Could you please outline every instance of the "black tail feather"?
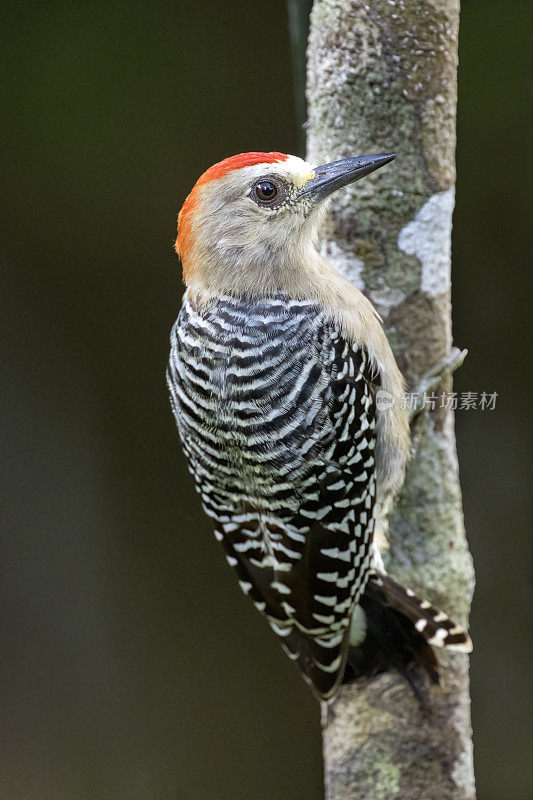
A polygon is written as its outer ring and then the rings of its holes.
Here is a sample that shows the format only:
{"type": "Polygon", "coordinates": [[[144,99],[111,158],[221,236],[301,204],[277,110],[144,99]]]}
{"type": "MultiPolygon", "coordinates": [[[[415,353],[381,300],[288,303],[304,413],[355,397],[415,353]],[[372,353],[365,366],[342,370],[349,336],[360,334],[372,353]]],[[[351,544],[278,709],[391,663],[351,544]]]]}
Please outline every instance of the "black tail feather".
{"type": "Polygon", "coordinates": [[[444,612],[425,599],[420,597],[410,589],[403,586],[386,574],[375,575],[371,582],[380,587],[388,604],[401,613],[410,620],[418,632],[420,632],[428,643],[437,647],[441,647],[460,652],[472,652],[472,643],[466,630],[457,624],[444,612]]]}
{"type": "Polygon", "coordinates": [[[425,706],[422,677],[424,672],[434,684],[439,682],[439,663],[430,644],[437,644],[468,652],[472,647],[467,633],[453,622],[448,616],[386,575],[379,575],[369,581],[364,594],[359,602],[365,614],[367,627],[365,639],[356,648],[350,646],[343,684],[364,676],[371,677],[389,670],[396,670],[407,680],[421,705],[425,706]]]}
{"type": "Polygon", "coordinates": [[[366,616],[367,626],[366,637],[360,645],[349,648],[343,683],[350,682],[360,677],[372,677],[386,671],[396,670],[408,681],[421,705],[425,705],[419,674],[421,672],[427,674],[432,683],[439,683],[438,662],[432,649],[422,634],[415,629],[412,622],[403,614],[390,606],[381,587],[369,582],[360,603],[366,616]]]}

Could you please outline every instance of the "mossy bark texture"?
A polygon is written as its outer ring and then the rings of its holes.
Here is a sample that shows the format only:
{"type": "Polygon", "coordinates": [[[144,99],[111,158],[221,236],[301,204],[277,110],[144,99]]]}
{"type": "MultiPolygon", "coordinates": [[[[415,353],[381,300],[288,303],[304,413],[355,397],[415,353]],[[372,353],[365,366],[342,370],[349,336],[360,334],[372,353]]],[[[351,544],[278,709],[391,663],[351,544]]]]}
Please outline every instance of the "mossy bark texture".
{"type": "MultiPolygon", "coordinates": [[[[335,196],[325,250],[335,265],[365,291],[381,314],[409,390],[451,350],[450,259],[451,216],[453,211],[457,52],[459,0],[314,0],[308,51],[307,95],[309,111],[308,160],[316,165],[352,155],[396,151],[396,161],[335,196]]],[[[473,800],[474,793],[467,656],[439,651],[441,685],[428,687],[428,711],[421,710],[409,687],[396,674],[389,673],[342,688],[337,700],[323,714],[326,800],[473,800]]],[[[455,445],[453,410],[442,405],[440,394],[432,411],[419,416],[413,438],[416,451],[390,522],[390,548],[385,558],[390,574],[435,602],[461,622],[466,624],[475,580],[465,538],[455,445]]],[[[441,390],[451,391],[449,379],[441,390]]]]}

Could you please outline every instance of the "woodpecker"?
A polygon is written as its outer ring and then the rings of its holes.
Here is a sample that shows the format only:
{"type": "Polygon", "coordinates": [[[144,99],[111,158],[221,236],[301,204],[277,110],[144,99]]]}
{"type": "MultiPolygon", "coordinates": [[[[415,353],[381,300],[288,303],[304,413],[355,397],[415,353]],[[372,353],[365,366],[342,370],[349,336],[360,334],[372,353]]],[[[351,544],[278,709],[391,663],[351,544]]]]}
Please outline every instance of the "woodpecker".
{"type": "Polygon", "coordinates": [[[180,438],[205,511],[243,590],[265,618],[320,700],[331,701],[344,679],[396,667],[409,679],[410,664],[418,660],[435,680],[437,663],[430,644],[463,652],[472,649],[468,634],[444,613],[386,574],[380,553],[389,509],[403,479],[410,447],[407,414],[400,401],[405,386],[377,313],[369,301],[318,251],[319,232],[332,193],[389,163],[395,154],[354,157],[315,167],[300,158],[276,152],[250,152],[227,158],[209,168],[198,180],[179,212],[176,250],[181,260],[186,291],[172,334],[167,380],[180,438]],[[375,399],[380,389],[393,399],[384,409],[375,399]]]}

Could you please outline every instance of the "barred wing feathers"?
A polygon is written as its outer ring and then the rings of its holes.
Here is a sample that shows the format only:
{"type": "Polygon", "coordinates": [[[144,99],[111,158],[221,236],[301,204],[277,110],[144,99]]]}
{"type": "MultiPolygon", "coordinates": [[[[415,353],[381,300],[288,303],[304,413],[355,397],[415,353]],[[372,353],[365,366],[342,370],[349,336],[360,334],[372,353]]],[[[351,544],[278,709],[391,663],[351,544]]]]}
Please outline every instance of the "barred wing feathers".
{"type": "Polygon", "coordinates": [[[206,511],[215,522],[216,536],[224,545],[228,562],[235,568],[242,588],[266,616],[290,657],[295,660],[317,693],[325,699],[333,695],[342,677],[352,608],[365,588],[371,568],[375,479],[374,473],[375,423],[374,387],[367,354],[344,339],[334,323],[311,303],[275,298],[252,303],[228,297],[207,308],[197,309],[186,302],[173,333],[168,381],[182,441],[206,511]]]}

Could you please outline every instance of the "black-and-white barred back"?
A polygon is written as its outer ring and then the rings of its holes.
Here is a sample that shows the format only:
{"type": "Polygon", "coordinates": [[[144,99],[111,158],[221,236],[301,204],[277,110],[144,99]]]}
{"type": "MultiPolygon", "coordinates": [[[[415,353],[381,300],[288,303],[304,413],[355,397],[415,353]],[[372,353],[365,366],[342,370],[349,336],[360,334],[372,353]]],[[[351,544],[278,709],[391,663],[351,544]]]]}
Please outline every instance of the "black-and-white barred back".
{"type": "Polygon", "coordinates": [[[205,509],[215,522],[217,538],[224,543],[228,562],[236,569],[243,589],[267,616],[272,627],[322,697],[333,693],[342,675],[351,613],[367,582],[371,570],[375,496],[374,457],[376,421],[373,378],[364,349],[352,347],[341,335],[335,323],[311,302],[294,301],[280,296],[254,302],[228,297],[198,308],[186,299],[172,334],[168,380],[180,436],[205,509]]]}

